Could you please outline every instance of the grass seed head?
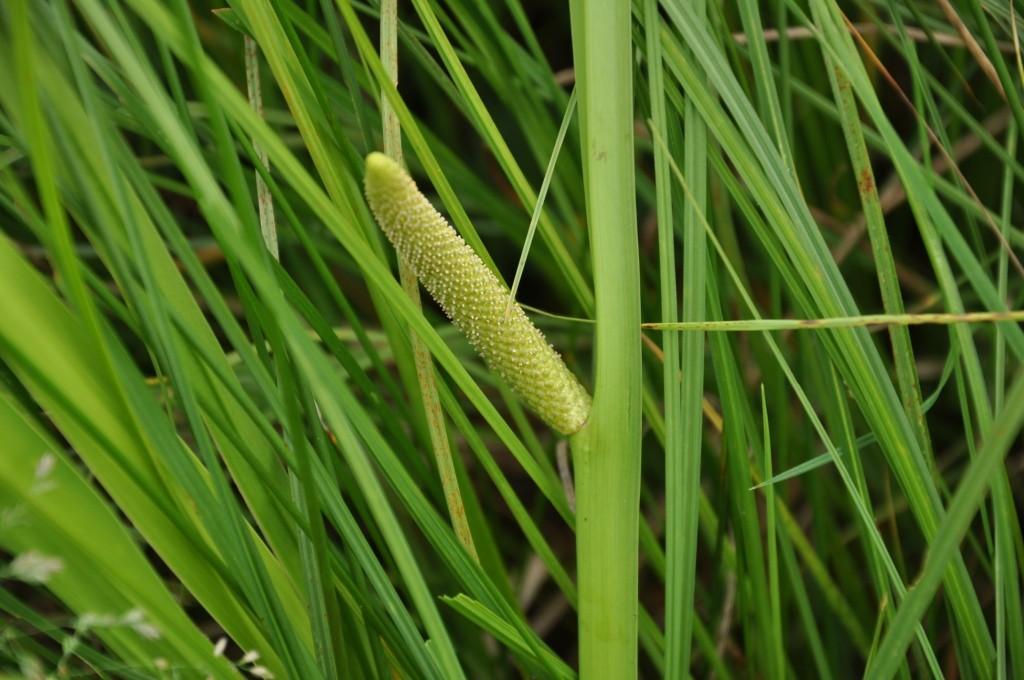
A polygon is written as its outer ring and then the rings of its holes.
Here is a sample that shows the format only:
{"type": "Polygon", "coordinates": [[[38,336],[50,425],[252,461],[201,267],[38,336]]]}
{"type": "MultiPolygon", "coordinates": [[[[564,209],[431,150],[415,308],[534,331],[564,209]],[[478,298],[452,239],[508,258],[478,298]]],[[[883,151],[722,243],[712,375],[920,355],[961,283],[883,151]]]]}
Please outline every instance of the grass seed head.
{"type": "Polygon", "coordinates": [[[415,273],[424,287],[487,363],[522,398],[526,404],[556,430],[564,434],[572,434],[582,428],[589,414],[591,403],[589,395],[518,304],[513,304],[506,317],[509,291],[421,193],[412,178],[396,163],[382,153],[371,153],[366,160],[365,192],[371,209],[389,240],[415,273]]]}

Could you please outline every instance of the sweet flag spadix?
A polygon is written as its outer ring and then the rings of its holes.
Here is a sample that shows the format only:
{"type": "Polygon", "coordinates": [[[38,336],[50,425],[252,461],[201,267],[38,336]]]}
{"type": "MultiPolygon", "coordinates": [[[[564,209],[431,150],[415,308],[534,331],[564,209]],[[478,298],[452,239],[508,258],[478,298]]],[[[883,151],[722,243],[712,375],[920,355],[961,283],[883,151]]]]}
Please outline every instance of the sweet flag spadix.
{"type": "Polygon", "coordinates": [[[487,363],[520,397],[525,403],[554,429],[566,435],[575,433],[586,423],[591,407],[590,396],[518,304],[513,304],[506,316],[509,291],[423,195],[409,175],[389,157],[375,151],[366,158],[365,190],[369,205],[386,236],[415,273],[424,287],[487,363]]]}

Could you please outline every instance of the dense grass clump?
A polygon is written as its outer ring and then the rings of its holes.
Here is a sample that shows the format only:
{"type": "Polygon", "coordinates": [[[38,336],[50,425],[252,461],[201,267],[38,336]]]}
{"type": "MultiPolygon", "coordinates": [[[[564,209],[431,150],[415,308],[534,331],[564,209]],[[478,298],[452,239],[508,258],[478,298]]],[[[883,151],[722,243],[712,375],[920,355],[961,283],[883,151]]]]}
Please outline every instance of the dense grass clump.
{"type": "Polygon", "coordinates": [[[1024,281],[1021,182],[1024,5],[1018,0],[689,2],[680,0],[505,0],[4,0],[0,11],[0,678],[657,678],[1024,678],[1023,533],[1024,281]]]}

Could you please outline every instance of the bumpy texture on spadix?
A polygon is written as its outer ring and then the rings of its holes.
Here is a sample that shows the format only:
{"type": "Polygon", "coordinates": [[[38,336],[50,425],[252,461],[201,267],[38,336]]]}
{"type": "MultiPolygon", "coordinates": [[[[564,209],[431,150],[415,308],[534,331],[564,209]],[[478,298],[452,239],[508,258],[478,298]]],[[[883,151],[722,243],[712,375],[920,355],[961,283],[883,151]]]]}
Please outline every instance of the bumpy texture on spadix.
{"type": "Polygon", "coordinates": [[[518,305],[513,304],[506,321],[505,312],[509,291],[430,203],[405,171],[391,159],[381,153],[371,153],[366,160],[365,189],[369,204],[379,224],[399,254],[404,258],[426,289],[490,367],[504,379],[526,404],[556,430],[566,435],[576,433],[586,422],[591,406],[590,396],[518,305]]]}

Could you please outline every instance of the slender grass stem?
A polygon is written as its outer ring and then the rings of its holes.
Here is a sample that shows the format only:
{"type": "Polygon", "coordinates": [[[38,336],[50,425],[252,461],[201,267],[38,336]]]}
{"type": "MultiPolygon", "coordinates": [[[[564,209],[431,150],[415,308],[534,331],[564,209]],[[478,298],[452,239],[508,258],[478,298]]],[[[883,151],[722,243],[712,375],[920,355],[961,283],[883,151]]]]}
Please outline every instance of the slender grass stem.
{"type": "MultiPolygon", "coordinates": [[[[437,387],[433,365],[429,351],[415,333],[410,333],[415,369],[432,449],[440,476],[451,523],[460,542],[475,561],[479,561],[458,481],[437,387]]],[[[380,41],[381,61],[392,83],[398,86],[398,0],[384,0],[381,7],[380,41]]],[[[385,154],[401,165],[403,161],[400,124],[397,115],[385,96],[381,95],[381,114],[385,154]]],[[[399,254],[398,261],[401,286],[417,307],[421,305],[417,278],[406,258],[399,254]]]]}
{"type": "Polygon", "coordinates": [[[652,322],[642,324],[642,328],[671,331],[747,332],[773,330],[816,330],[878,326],[947,325],[1024,321],[1024,309],[1005,312],[930,313],[914,314],[884,314],[806,319],[756,319],[680,322],[652,322]]]}

